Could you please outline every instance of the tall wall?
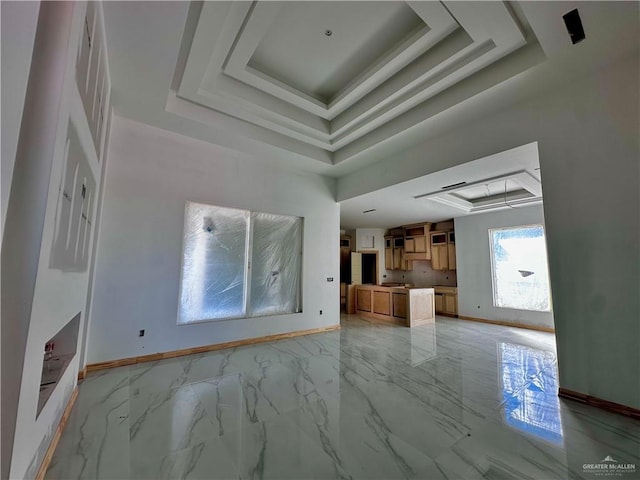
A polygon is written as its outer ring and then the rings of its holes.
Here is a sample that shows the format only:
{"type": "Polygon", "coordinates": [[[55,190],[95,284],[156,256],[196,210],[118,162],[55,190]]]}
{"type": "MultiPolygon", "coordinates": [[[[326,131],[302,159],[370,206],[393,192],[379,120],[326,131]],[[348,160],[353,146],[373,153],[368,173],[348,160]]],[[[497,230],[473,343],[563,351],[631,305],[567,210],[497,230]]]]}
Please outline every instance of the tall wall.
{"type": "Polygon", "coordinates": [[[544,224],[543,206],[522,207],[494,212],[455,218],[457,268],[458,276],[458,307],[459,315],[491,320],[507,321],[519,324],[554,328],[552,312],[542,312],[494,307],[493,302],[493,293],[490,248],[488,230],[492,228],[510,227],[534,224],[544,224]]]}
{"type": "Polygon", "coordinates": [[[509,108],[464,125],[357,173],[341,178],[338,184],[338,201],[347,198],[522,145],[537,141],[539,148],[550,272],[553,300],[561,387],[640,409],[640,350],[636,347],[640,334],[640,227],[640,97],[639,59],[636,51],[633,55],[574,81],[537,94],[509,108]]]}
{"type": "MultiPolygon", "coordinates": [[[[57,381],[47,402],[38,414],[38,403],[43,363],[44,344],[80,312],[78,352],[86,318],[85,312],[89,279],[89,265],[70,268],[66,260],[54,261],[56,226],[66,205],[82,205],[71,213],[76,225],[87,225],[80,218],[95,218],[96,207],[78,199],[85,196],[61,186],[69,150],[67,143],[72,130],[74,158],[83,158],[84,173],[99,183],[102,165],[99,160],[102,142],[96,147],[76,80],[76,63],[80,38],[84,30],[85,4],[78,2],[43,2],[40,6],[29,77],[23,98],[24,105],[20,131],[12,130],[17,147],[2,241],[2,408],[3,478],[32,478],[36,475],[77,382],[80,355],[76,354],[62,376],[57,381]]],[[[87,260],[91,259],[91,230],[89,228],[87,260]]],[[[102,104],[109,105],[107,92],[102,104]]],[[[85,183],[76,183],[73,187],[78,189],[85,183]]],[[[3,56],[3,81],[6,60],[3,56]]],[[[109,92],[108,82],[102,91],[109,92]]]]}
{"type": "Polygon", "coordinates": [[[0,185],[1,211],[0,238],[4,227],[15,160],[26,90],[31,63],[40,3],[33,1],[4,1],[0,3],[1,17],[1,32],[2,36],[1,47],[2,68],[1,99],[2,106],[1,113],[2,120],[1,139],[1,158],[0,185]]]}
{"type": "Polygon", "coordinates": [[[92,311],[87,350],[87,363],[91,363],[339,324],[339,281],[327,282],[326,277],[339,278],[339,207],[335,200],[335,181],[315,175],[304,175],[270,168],[254,158],[116,116],[112,121],[108,163],[106,168],[100,233],[98,240],[92,311]],[[295,314],[177,325],[178,297],[181,264],[184,209],[186,200],[209,204],[304,217],[303,262],[303,313],[295,314]],[[138,337],[139,329],[145,329],[145,337],[138,337]]]}

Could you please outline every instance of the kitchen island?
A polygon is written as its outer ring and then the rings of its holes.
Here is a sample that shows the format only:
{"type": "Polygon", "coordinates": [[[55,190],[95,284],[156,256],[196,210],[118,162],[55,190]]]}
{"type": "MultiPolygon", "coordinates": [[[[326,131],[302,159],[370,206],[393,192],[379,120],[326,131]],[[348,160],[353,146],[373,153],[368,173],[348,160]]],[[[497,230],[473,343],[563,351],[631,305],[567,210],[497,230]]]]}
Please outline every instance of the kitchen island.
{"type": "Polygon", "coordinates": [[[373,285],[356,285],[356,314],[366,317],[390,322],[411,327],[435,322],[434,288],[373,285]]]}

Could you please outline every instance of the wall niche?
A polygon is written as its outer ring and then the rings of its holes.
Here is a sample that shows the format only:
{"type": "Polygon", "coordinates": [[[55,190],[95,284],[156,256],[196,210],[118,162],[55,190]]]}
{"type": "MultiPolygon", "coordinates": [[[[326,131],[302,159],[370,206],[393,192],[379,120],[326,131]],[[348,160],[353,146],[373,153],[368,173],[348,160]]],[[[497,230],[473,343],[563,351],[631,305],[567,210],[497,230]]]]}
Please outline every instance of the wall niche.
{"type": "Polygon", "coordinates": [[[36,417],[37,417],[55,389],[70,363],[76,353],[77,348],[79,327],[81,311],[69,321],[69,322],[44,344],[43,349],[43,361],[38,403],[36,417]]]}
{"type": "Polygon", "coordinates": [[[54,239],[50,260],[50,267],[64,271],[83,272],[87,270],[90,244],[92,221],[96,192],[96,184],[92,171],[73,124],[69,121],[66,145],[64,168],[62,172],[56,211],[54,239]]]}

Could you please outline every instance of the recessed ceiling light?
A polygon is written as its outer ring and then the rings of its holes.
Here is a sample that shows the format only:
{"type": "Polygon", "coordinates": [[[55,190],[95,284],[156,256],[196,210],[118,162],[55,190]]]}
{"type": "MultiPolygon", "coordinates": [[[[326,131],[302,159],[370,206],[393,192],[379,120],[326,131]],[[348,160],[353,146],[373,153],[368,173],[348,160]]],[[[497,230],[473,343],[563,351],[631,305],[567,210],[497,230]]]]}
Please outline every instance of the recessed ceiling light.
{"type": "Polygon", "coordinates": [[[332,36],[333,33],[332,30],[328,29],[326,31],[325,29],[324,35],[328,37],[332,36]]]}
{"type": "Polygon", "coordinates": [[[366,210],[362,212],[363,214],[368,213],[375,212],[376,210],[375,208],[373,209],[366,210]]]}

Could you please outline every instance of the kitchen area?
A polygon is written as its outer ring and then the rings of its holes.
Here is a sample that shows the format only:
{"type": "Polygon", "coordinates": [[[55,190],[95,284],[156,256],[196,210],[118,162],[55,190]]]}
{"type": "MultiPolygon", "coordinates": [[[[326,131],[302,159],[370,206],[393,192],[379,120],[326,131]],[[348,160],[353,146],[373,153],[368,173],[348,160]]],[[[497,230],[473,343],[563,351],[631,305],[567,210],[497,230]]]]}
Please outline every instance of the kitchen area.
{"type": "Polygon", "coordinates": [[[363,317],[411,327],[435,322],[435,315],[458,316],[455,234],[453,219],[436,223],[422,222],[385,229],[362,229],[341,231],[340,244],[340,297],[342,311],[363,317]]]}

